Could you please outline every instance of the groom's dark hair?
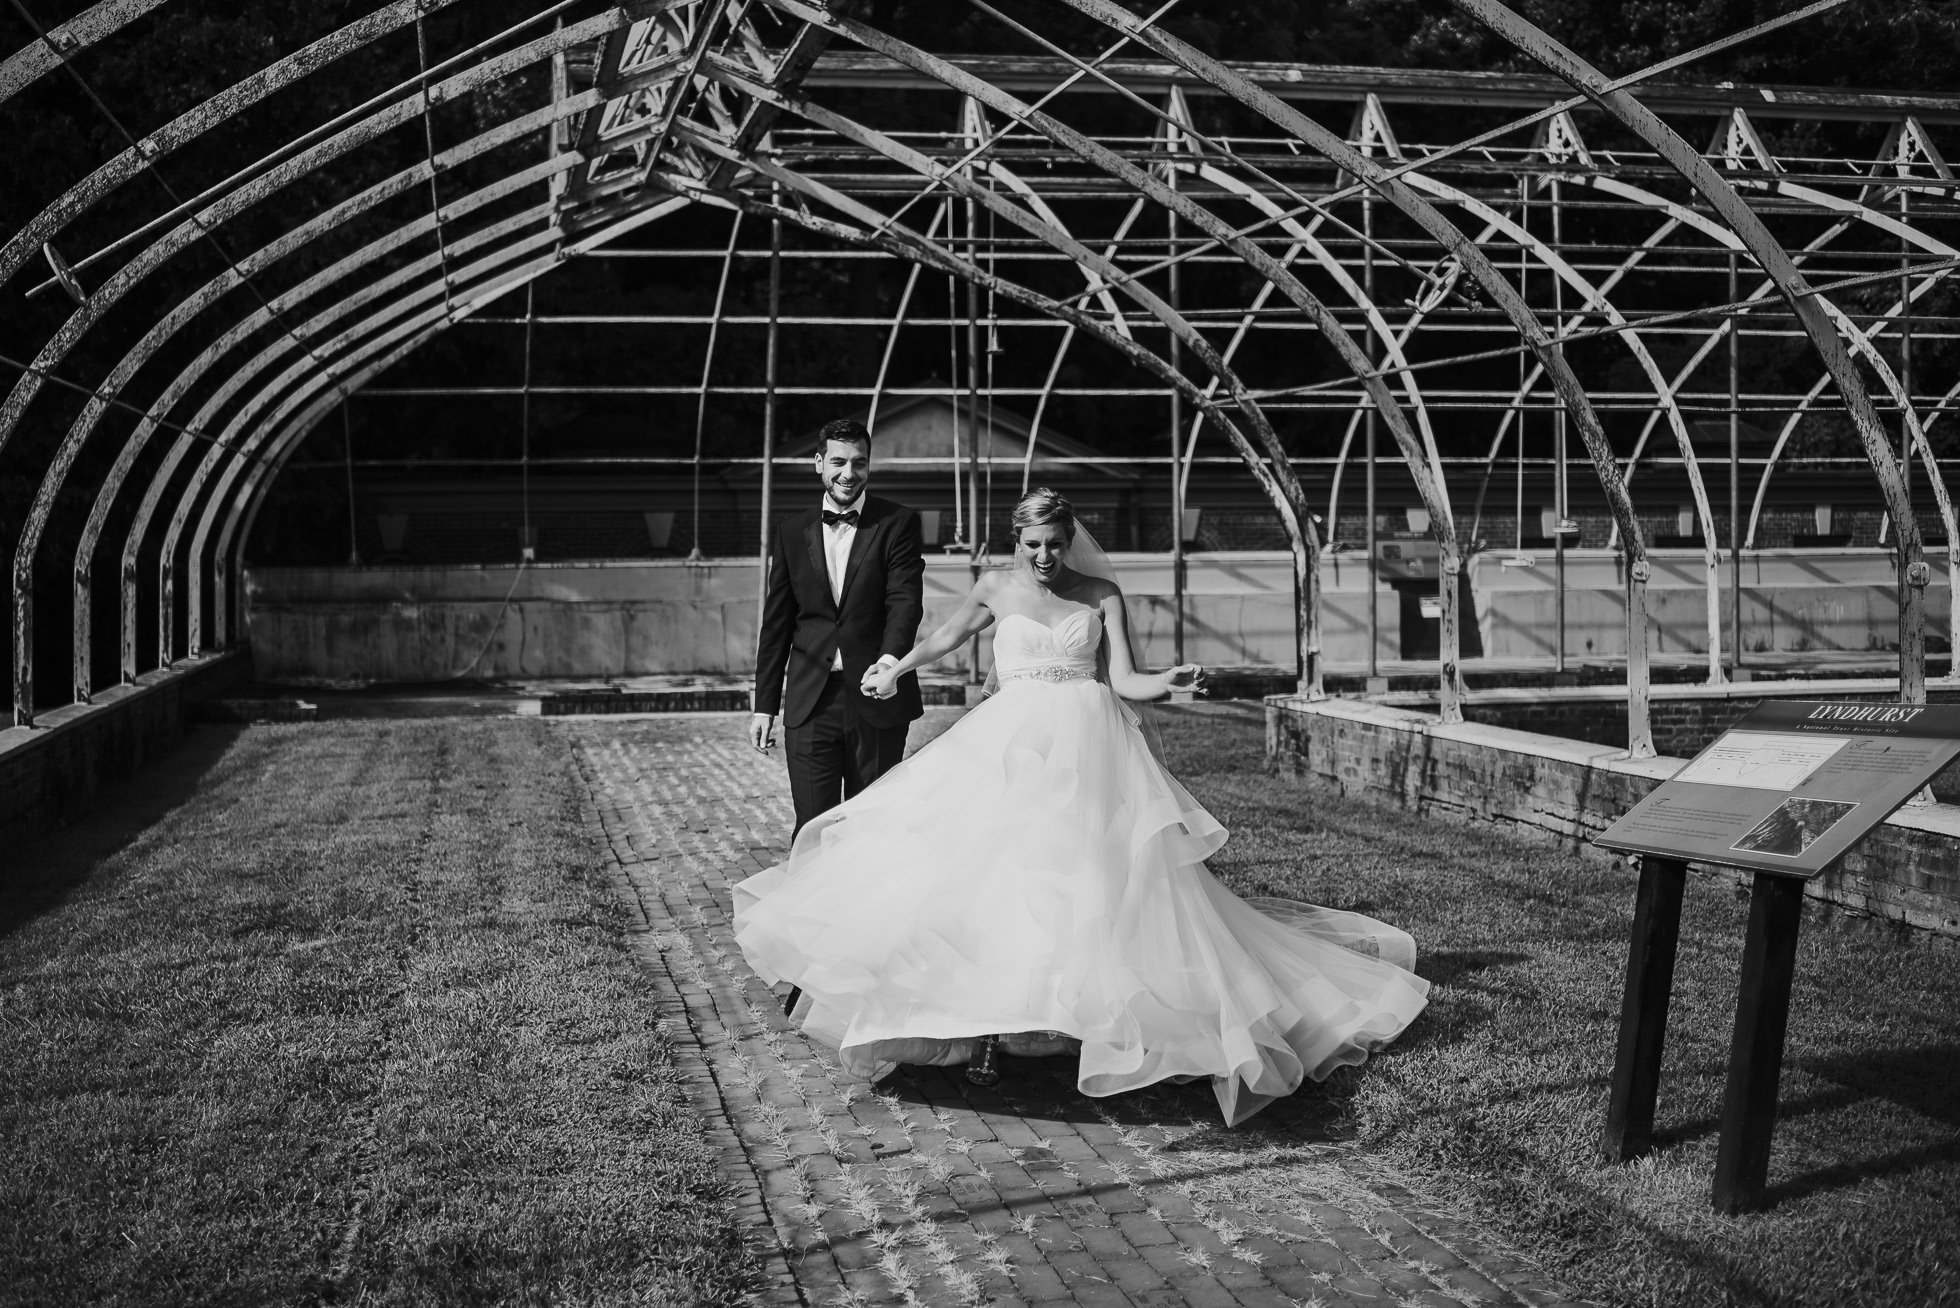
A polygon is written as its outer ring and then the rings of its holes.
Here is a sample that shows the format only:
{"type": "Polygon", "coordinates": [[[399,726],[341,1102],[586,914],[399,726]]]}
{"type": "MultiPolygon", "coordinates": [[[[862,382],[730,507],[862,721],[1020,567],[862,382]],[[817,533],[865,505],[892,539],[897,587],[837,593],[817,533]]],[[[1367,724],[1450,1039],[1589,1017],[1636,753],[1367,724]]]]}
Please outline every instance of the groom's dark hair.
{"type": "Polygon", "coordinates": [[[860,422],[850,419],[838,419],[825,424],[820,431],[820,452],[831,440],[864,446],[869,451],[872,441],[870,431],[860,422]]]}

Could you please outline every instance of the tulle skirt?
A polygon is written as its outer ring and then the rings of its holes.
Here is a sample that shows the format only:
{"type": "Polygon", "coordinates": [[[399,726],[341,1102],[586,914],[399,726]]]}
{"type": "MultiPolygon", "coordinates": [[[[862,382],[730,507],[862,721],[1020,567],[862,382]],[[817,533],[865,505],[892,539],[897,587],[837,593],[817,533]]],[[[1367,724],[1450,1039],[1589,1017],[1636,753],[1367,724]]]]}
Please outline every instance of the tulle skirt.
{"type": "Polygon", "coordinates": [[[1098,681],[1014,680],[924,749],[800,832],[787,861],[734,886],[735,935],[752,966],[770,984],[789,980],[805,992],[797,1014],[806,1033],[837,1050],[846,1071],[876,1080],[900,1063],[963,1064],[979,1036],[1006,1033],[1009,1052],[1052,1053],[1079,1046],[1078,1086],[1089,1096],[1111,1095],[1168,1079],[1210,1078],[1228,1124],[1392,1040],[1425,1006],[1428,983],[1414,975],[1415,944],[1405,932],[1363,915],[1285,901],[1239,899],[1208,873],[1203,861],[1226,842],[1226,831],[1154,757],[1128,708],[1098,681]]]}

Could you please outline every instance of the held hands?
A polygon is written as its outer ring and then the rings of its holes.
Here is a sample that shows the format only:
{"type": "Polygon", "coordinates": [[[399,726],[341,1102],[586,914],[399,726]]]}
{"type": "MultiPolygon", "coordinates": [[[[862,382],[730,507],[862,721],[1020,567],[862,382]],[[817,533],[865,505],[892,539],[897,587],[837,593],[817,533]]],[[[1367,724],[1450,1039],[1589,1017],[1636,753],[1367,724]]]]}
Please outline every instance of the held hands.
{"type": "Polygon", "coordinates": [[[868,667],[861,681],[860,692],[867,697],[880,700],[891,699],[896,693],[897,672],[895,664],[882,662],[868,667]]]}
{"type": "Polygon", "coordinates": [[[1165,675],[1167,688],[1172,691],[1189,691],[1200,696],[1207,694],[1207,690],[1204,680],[1206,671],[1202,664],[1182,664],[1168,670],[1165,675]]]}

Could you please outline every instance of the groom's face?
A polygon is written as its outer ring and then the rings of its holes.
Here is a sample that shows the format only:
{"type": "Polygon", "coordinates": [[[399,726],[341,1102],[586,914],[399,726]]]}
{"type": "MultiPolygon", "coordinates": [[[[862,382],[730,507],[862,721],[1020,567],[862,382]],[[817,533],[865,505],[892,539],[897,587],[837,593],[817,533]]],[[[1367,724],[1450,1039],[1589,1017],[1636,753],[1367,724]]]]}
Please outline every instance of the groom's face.
{"type": "Polygon", "coordinates": [[[840,510],[846,508],[864,492],[870,475],[870,450],[867,444],[832,439],[827,441],[816,457],[815,466],[830,502],[840,510]]]}

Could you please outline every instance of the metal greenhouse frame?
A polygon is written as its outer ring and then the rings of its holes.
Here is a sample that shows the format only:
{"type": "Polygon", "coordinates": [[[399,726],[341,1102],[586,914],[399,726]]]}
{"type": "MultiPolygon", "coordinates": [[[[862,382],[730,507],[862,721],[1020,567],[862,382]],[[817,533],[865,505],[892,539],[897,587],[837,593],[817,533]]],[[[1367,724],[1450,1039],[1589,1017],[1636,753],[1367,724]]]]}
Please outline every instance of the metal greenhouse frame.
{"type": "MultiPolygon", "coordinates": [[[[1895,535],[1901,697],[1925,700],[1927,565],[1908,464],[1916,453],[1942,522],[1950,575],[1960,575],[1960,530],[1928,429],[1960,396],[1960,379],[1914,372],[1912,344],[1956,340],[1951,321],[1924,308],[1960,266],[1960,207],[1932,131],[1960,124],[1960,102],[1928,97],[1666,83],[1662,75],[1775,27],[1814,21],[1844,0],[1823,0],[1654,68],[1612,79],[1496,0],[1452,1],[1549,73],[1548,77],[1224,64],[1171,34],[1169,0],[1147,18],[1108,0],[1053,0],[1053,13],[1107,33],[1093,57],[975,0],[973,6],[1039,55],[936,56],[870,24],[852,0],[560,0],[435,59],[426,30],[455,0],[385,3],[143,134],[129,130],[88,84],[82,56],[180,0],[103,0],[0,63],[0,104],[53,77],[81,87],[127,147],[69,184],[0,247],[0,281],[11,294],[73,305],[13,371],[0,412],[0,461],[26,462],[37,491],[12,547],[14,721],[34,725],[36,564],[53,514],[79,491],[90,505],[73,561],[74,700],[90,699],[97,551],[113,523],[122,530],[116,588],[123,680],[138,676],[142,559],[157,556],[158,665],[235,643],[244,548],[269,490],[302,444],[348,397],[435,337],[523,290],[526,369],[518,392],[531,404],[532,283],[693,205],[732,212],[721,280],[712,313],[670,316],[715,338],[743,231],[771,233],[763,494],[776,445],[778,282],[783,232],[912,265],[869,394],[875,411],[922,272],[965,288],[968,421],[980,405],[980,296],[992,330],[1045,331],[1046,385],[1026,389],[1037,431],[1071,348],[1091,340],[1127,362],[1172,414],[1171,476],[1179,507],[1204,433],[1230,451],[1282,524],[1294,565],[1301,692],[1321,694],[1321,565],[1351,464],[1373,476],[1376,433],[1385,429],[1421,502],[1442,566],[1438,692],[1444,721],[1461,719],[1459,575],[1480,537],[1485,505],[1453,503],[1449,463],[1488,489],[1509,445],[1523,469],[1525,417],[1542,417],[1558,435],[1557,565],[1564,568],[1564,439],[1575,432],[1611,515],[1626,606],[1630,751],[1648,756],[1648,539],[1630,482],[1668,441],[1690,486],[1707,600],[1708,680],[1719,681],[1741,634],[1721,630],[1724,552],[1691,415],[1741,416],[1776,414],[1777,434],[1746,519],[1731,479],[1729,560],[1753,542],[1775,470],[1807,414],[1846,413],[1895,535]],[[227,131],[309,77],[364,78],[369,51],[413,38],[416,72],[253,157],[227,131]],[[1814,378],[1788,395],[1742,395],[1737,360],[1743,337],[1799,343],[1814,378]],[[1877,151],[1776,152],[1760,121],[1848,124],[1884,139],[1877,151]],[[933,133],[853,110],[867,88],[953,97],[961,107],[933,133]],[[1494,127],[1421,146],[1398,136],[1396,119],[1444,105],[1494,127]],[[1584,380],[1569,354],[1595,339],[1623,355],[1637,388],[1612,394],[1584,380]],[[1306,408],[1335,412],[1341,438],[1322,452],[1290,448],[1273,415],[1306,408]],[[1331,356],[1332,379],[1249,360],[1257,339],[1305,342],[1331,356]],[[154,279],[197,251],[222,268],[182,297],[160,304],[154,279]],[[1474,418],[1479,458],[1446,457],[1439,429],[1474,418]],[[181,195],[165,165],[182,156],[222,180],[181,195]],[[413,161],[375,179],[380,143],[414,137],[413,161]],[[1147,127],[1117,134],[1084,123],[1090,100],[1147,127]],[[1237,272],[1231,294],[1187,285],[1201,267],[1237,272]],[[467,107],[470,134],[441,143],[435,120],[467,107]],[[1604,414],[1642,416],[1617,449],[1604,414]],[[1610,221],[1636,237],[1588,238],[1578,228],[1610,221]],[[1682,133],[1714,120],[1705,147],[1682,133]]],[[[708,370],[668,388],[708,403],[708,370]]],[[[978,477],[965,487],[978,533],[978,477]]]]}

